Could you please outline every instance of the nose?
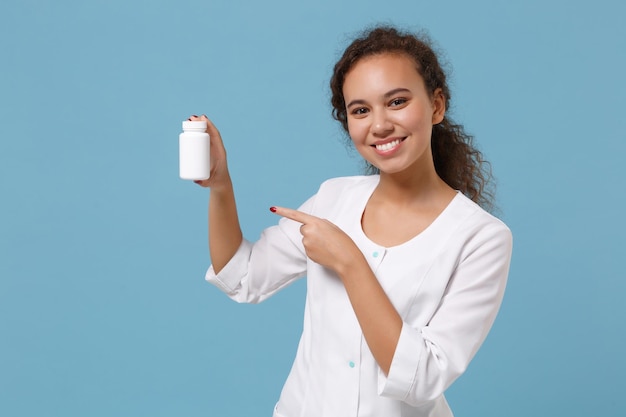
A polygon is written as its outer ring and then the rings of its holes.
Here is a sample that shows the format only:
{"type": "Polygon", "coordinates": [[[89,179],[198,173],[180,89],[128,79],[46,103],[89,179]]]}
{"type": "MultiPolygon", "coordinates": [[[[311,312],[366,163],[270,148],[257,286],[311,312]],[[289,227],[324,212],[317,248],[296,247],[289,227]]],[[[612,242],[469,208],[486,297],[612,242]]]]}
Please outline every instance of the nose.
{"type": "Polygon", "coordinates": [[[376,136],[383,137],[388,135],[393,129],[393,125],[389,119],[384,111],[379,111],[374,114],[372,119],[371,132],[376,136]]]}

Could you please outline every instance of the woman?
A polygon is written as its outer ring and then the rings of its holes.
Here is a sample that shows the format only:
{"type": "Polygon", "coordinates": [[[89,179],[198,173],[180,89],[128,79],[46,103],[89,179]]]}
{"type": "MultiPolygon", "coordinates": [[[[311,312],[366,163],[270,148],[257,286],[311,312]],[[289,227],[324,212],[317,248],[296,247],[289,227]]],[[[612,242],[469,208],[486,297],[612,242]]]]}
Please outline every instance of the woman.
{"type": "Polygon", "coordinates": [[[207,120],[211,140],[212,176],[198,184],[210,188],[209,241],[212,263],[206,278],[236,301],[258,303],[306,274],[307,292],[303,330],[295,360],[273,414],[278,417],[323,416],[452,416],[443,392],[464,371],[489,331],[502,301],[513,244],[509,228],[478,205],[491,202],[484,189],[488,178],[480,153],[471,146],[471,138],[445,115],[450,97],[445,75],[428,43],[390,27],[378,27],[352,42],[335,66],[331,82],[333,114],[348,133],[356,149],[375,173],[371,175],[331,179],[321,185],[319,191],[297,210],[274,206],[270,210],[283,217],[276,226],[266,229],[255,244],[242,238],[224,148],[218,130],[204,115],[190,120],[207,120]]]}

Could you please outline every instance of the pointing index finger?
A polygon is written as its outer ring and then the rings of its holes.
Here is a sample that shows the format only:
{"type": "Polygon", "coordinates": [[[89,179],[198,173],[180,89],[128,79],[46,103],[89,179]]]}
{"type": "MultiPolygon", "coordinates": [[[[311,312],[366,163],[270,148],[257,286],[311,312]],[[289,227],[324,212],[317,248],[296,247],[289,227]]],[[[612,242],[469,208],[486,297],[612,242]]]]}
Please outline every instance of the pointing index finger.
{"type": "Polygon", "coordinates": [[[316,217],[300,211],[292,209],[281,207],[271,207],[270,210],[274,213],[281,216],[295,221],[304,224],[308,223],[316,219],[316,217]]]}

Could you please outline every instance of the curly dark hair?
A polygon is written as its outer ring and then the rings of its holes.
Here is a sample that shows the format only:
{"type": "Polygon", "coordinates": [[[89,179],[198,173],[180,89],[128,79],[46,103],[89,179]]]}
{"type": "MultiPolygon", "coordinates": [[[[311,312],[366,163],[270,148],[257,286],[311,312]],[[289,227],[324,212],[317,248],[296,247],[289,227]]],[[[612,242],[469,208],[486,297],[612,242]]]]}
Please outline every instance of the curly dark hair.
{"type": "MultiPolygon", "coordinates": [[[[418,72],[423,78],[427,91],[432,99],[436,90],[440,89],[446,101],[446,107],[449,108],[451,97],[445,73],[427,35],[404,32],[389,26],[379,26],[364,32],[347,47],[339,61],[335,64],[333,74],[330,81],[332,112],[333,117],[342,124],[344,130],[348,132],[347,112],[343,91],[345,77],[358,61],[367,56],[389,53],[403,54],[414,60],[418,72]]],[[[463,126],[454,123],[447,113],[442,122],[433,126],[431,144],[434,163],[437,174],[451,187],[462,192],[476,203],[489,210],[493,209],[494,187],[490,164],[484,160],[482,153],[473,145],[473,137],[466,133],[463,126]]],[[[379,171],[369,164],[368,170],[371,174],[379,171]]]]}

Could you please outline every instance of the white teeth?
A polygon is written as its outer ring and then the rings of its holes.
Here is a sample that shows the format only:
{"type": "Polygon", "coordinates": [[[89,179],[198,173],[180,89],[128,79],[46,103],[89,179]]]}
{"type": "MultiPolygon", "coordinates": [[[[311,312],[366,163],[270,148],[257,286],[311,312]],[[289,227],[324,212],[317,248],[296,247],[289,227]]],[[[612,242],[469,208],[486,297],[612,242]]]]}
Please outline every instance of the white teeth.
{"type": "Polygon", "coordinates": [[[399,145],[400,142],[402,142],[398,139],[397,139],[390,142],[384,144],[378,145],[376,145],[376,149],[380,151],[387,151],[392,149],[399,145]]]}

